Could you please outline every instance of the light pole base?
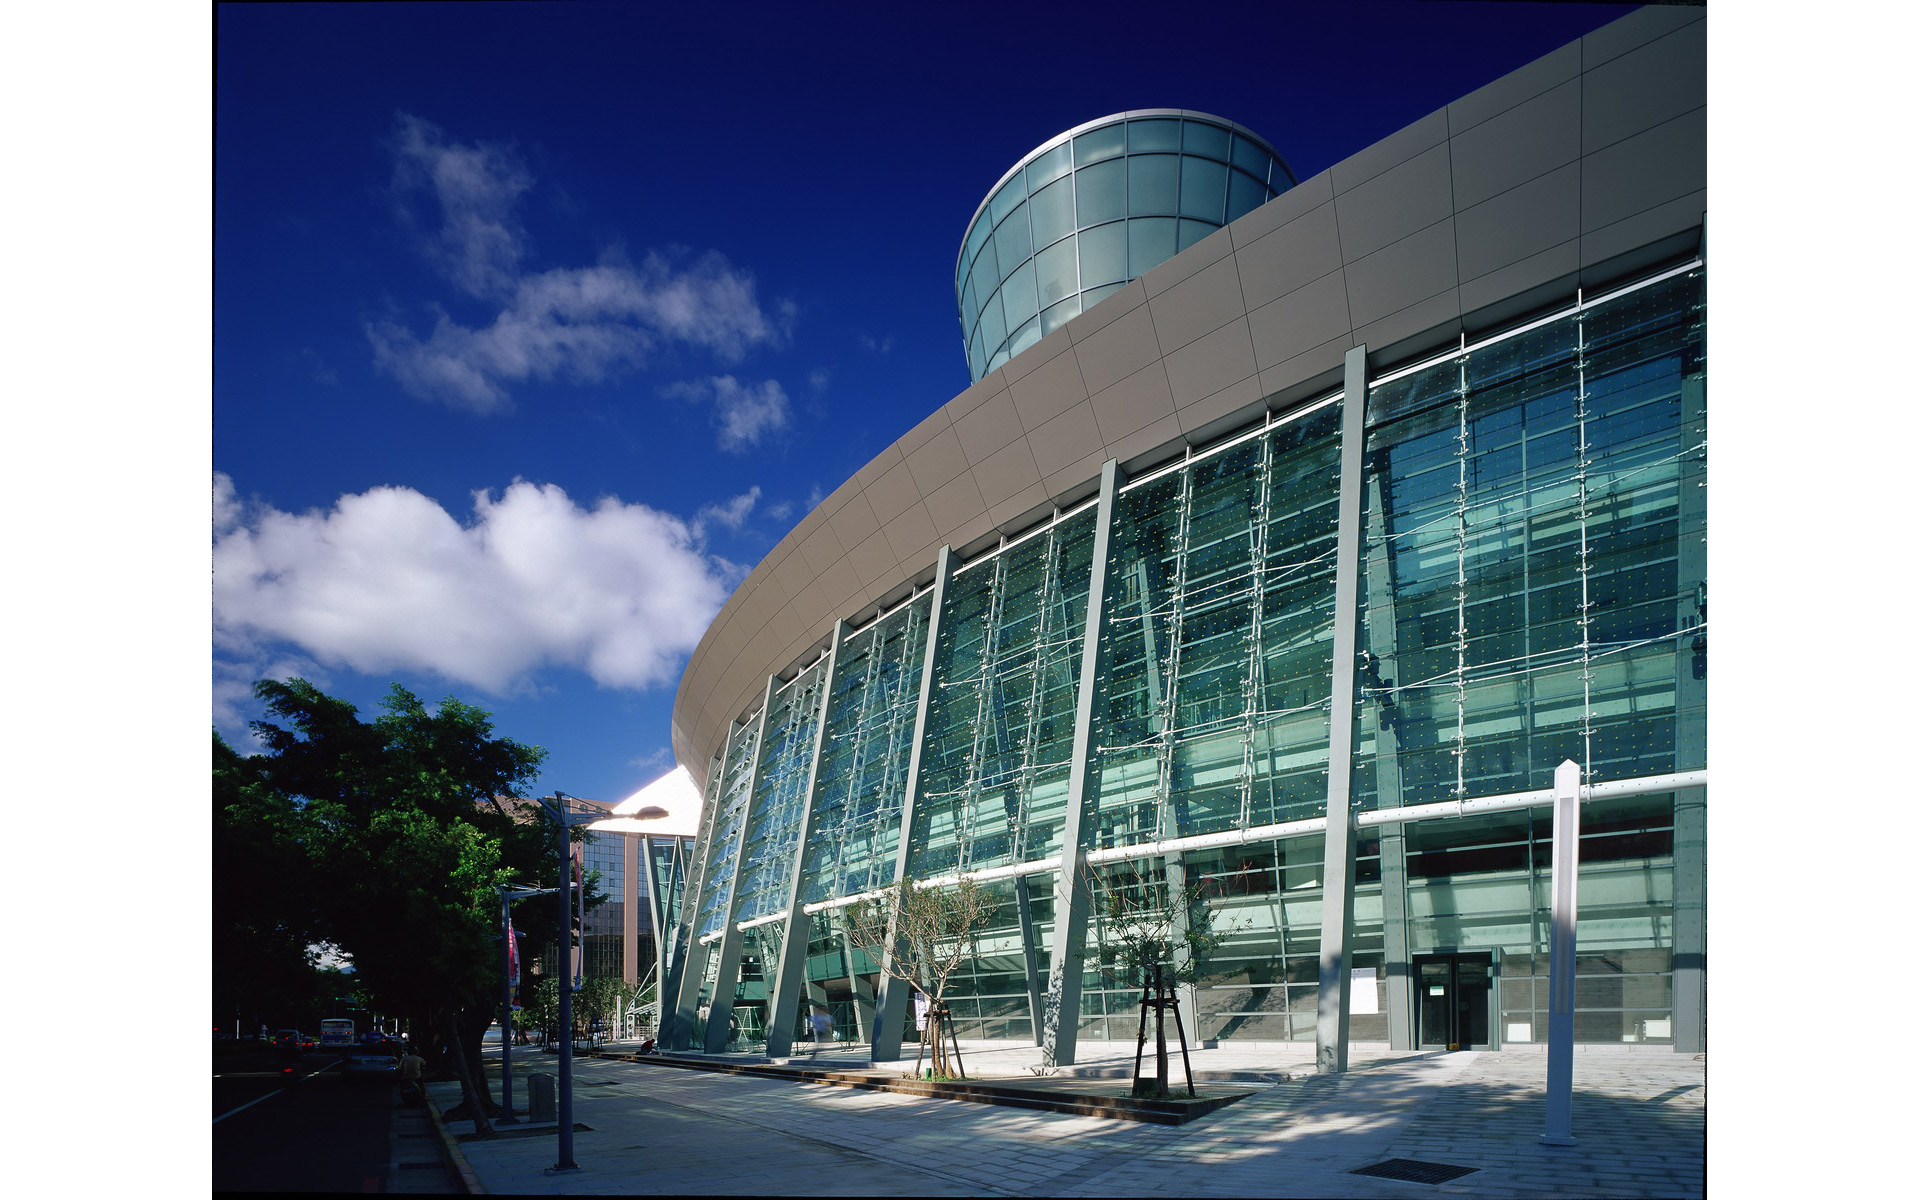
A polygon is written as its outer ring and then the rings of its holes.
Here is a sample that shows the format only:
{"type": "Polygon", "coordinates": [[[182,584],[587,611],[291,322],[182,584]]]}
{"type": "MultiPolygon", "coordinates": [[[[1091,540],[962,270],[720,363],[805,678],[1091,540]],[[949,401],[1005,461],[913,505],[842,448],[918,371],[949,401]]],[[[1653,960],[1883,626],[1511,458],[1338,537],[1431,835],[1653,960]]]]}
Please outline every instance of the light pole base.
{"type": "Polygon", "coordinates": [[[557,1164],[543,1170],[543,1175],[551,1176],[576,1172],[582,1169],[576,1164],[557,1164]]]}
{"type": "Polygon", "coordinates": [[[1573,1146],[1578,1144],[1576,1138],[1570,1135],[1563,1136],[1559,1135],[1544,1134],[1539,1138],[1540,1144],[1554,1146],[1573,1146]]]}

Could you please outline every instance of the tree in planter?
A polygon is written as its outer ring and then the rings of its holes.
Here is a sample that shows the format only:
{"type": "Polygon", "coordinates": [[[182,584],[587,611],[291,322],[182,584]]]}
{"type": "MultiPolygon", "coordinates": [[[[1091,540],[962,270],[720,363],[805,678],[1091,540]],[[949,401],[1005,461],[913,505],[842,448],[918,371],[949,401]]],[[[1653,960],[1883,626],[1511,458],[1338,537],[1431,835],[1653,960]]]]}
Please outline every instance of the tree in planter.
{"type": "MultiPolygon", "coordinates": [[[[848,942],[865,953],[889,975],[915,987],[928,998],[928,1024],[932,1033],[932,1072],[937,1079],[964,1078],[964,1064],[958,1061],[958,1046],[943,998],[951,975],[963,961],[978,954],[978,932],[991,923],[1001,904],[991,891],[968,879],[949,887],[920,887],[906,880],[876,897],[860,900],[840,911],[848,942]],[[949,1040],[955,1053],[948,1057],[949,1040]]],[[[927,1050],[927,1038],[922,1035],[922,1054],[927,1050]]],[[[920,1059],[917,1054],[914,1074],[918,1076],[920,1059]]]]}
{"type": "Polygon", "coordinates": [[[595,1026],[611,1021],[615,1017],[616,1006],[627,991],[624,981],[613,977],[593,976],[585,979],[574,999],[573,1014],[576,1025],[585,1027],[588,1032],[589,1046],[593,1044],[595,1026]]]}
{"type": "Polygon", "coordinates": [[[1100,896],[1094,930],[1098,948],[1091,948],[1097,972],[1108,982],[1141,989],[1141,1003],[1132,1086],[1133,1095],[1161,1099],[1169,1096],[1166,1015],[1171,1008],[1186,1070],[1189,1095],[1195,1095],[1185,1030],[1178,1013],[1177,986],[1199,981],[1206,957],[1221,944],[1227,931],[1215,929],[1206,883],[1170,880],[1164,867],[1144,874],[1128,866],[1110,869],[1101,880],[1089,866],[1084,879],[1090,893],[1100,896]],[[1154,1017],[1156,1077],[1147,1081],[1141,1072],[1150,1009],[1154,1017]]]}

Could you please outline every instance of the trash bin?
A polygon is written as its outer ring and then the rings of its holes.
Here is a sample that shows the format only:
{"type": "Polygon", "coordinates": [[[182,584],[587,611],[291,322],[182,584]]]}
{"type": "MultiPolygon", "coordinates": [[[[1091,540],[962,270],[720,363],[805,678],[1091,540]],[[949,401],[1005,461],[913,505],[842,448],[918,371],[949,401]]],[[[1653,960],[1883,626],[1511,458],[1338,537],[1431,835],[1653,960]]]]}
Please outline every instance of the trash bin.
{"type": "Polygon", "coordinates": [[[534,1073],[527,1078],[529,1101],[528,1115],[531,1122],[555,1122],[557,1117],[554,1076],[544,1073],[534,1073]]]}

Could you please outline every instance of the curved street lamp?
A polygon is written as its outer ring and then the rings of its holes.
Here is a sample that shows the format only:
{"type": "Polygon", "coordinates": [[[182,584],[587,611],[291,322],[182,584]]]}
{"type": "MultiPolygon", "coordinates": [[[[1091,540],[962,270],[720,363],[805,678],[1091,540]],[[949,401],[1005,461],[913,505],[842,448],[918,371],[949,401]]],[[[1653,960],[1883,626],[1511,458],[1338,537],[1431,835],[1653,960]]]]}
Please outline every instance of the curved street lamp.
{"type": "MultiPolygon", "coordinates": [[[[560,1042],[558,1122],[558,1161],[544,1172],[549,1175],[579,1169],[573,1158],[573,1052],[572,995],[576,981],[572,971],[573,906],[570,902],[571,877],[570,830],[580,826],[612,832],[622,832],[624,824],[658,819],[669,815],[666,809],[651,805],[631,814],[611,815],[604,811],[569,811],[565,802],[576,799],[556,790],[550,798],[538,798],[543,811],[558,827],[559,888],[559,950],[568,968],[558,974],[560,1042]]],[[[584,875],[581,890],[584,899],[584,875]]]]}

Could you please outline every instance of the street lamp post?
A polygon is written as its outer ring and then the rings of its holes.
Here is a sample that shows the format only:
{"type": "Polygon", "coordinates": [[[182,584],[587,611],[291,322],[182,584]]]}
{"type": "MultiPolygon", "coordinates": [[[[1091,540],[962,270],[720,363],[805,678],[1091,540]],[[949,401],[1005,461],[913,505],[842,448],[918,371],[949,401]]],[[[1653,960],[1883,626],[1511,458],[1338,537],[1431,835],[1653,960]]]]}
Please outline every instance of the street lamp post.
{"type": "MultiPolygon", "coordinates": [[[[579,1169],[573,1158],[573,1111],[572,944],[572,926],[570,832],[575,827],[605,823],[609,828],[620,829],[622,820],[646,820],[669,816],[666,810],[653,805],[627,815],[602,811],[568,812],[564,804],[571,798],[556,790],[551,798],[540,798],[542,809],[559,829],[558,849],[559,871],[559,922],[558,945],[561,969],[556,973],[559,992],[560,1058],[558,1088],[558,1161],[544,1173],[555,1174],[579,1169]]],[[[584,875],[581,884],[584,895],[584,875]]]]}
{"type": "Polygon", "coordinates": [[[510,905],[513,901],[536,895],[550,894],[554,889],[519,888],[501,885],[496,888],[501,901],[502,960],[501,1027],[502,1062],[502,1112],[499,1124],[519,1124],[513,1112],[511,1099],[512,991],[513,935],[510,922],[510,905]]]}

